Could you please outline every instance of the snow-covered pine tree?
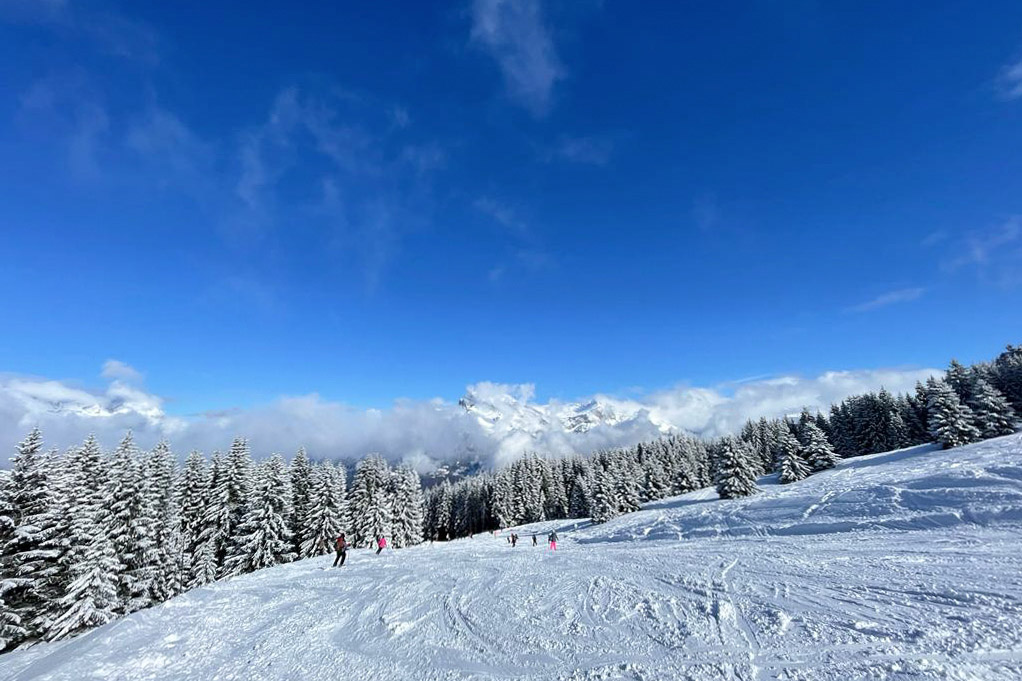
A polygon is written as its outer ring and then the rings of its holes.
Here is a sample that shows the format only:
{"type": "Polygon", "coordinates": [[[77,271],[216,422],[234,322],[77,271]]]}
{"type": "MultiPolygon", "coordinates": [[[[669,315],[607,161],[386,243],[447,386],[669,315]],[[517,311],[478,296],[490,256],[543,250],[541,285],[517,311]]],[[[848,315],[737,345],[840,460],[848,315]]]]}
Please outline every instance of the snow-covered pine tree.
{"type": "MultiPolygon", "coordinates": [[[[206,571],[205,561],[211,553],[216,564],[218,576],[225,574],[224,567],[229,548],[237,535],[238,529],[245,516],[250,496],[252,480],[252,464],[247,440],[239,437],[234,440],[227,455],[222,457],[219,452],[214,452],[210,477],[210,491],[203,540],[211,543],[209,550],[202,549],[203,562],[202,571],[206,571]]],[[[193,582],[195,569],[193,564],[193,582]]]]}
{"type": "Polygon", "coordinates": [[[608,453],[608,457],[611,464],[607,469],[613,476],[616,487],[616,496],[620,511],[624,513],[633,512],[642,508],[639,493],[641,481],[641,473],[637,465],[631,458],[627,450],[618,449],[608,453]]]}
{"type": "Polygon", "coordinates": [[[116,555],[123,569],[118,575],[118,601],[122,612],[126,614],[149,606],[153,602],[151,596],[158,560],[154,535],[153,516],[149,502],[148,483],[139,452],[130,430],[114,452],[111,463],[106,495],[111,515],[109,537],[116,555]]]}
{"type": "Polygon", "coordinates": [[[956,393],[947,382],[931,378],[927,382],[929,425],[931,437],[945,449],[963,445],[980,440],[980,432],[973,424],[974,417],[970,409],[961,403],[956,393]]]}
{"type": "Polygon", "coordinates": [[[548,519],[561,519],[567,517],[567,509],[568,503],[566,490],[561,472],[561,463],[557,461],[549,461],[541,458],[542,466],[541,470],[542,478],[542,494],[545,501],[544,517],[548,519]]]}
{"type": "Polygon", "coordinates": [[[1002,393],[1017,413],[1022,414],[1022,344],[1015,346],[1009,344],[1004,351],[994,360],[991,375],[994,387],[1002,393]]]}
{"type": "Polygon", "coordinates": [[[494,480],[493,499],[493,512],[500,530],[511,526],[516,522],[514,498],[514,491],[511,479],[512,471],[508,467],[496,473],[494,480]]]}
{"type": "Polygon", "coordinates": [[[672,489],[672,484],[665,470],[660,454],[661,447],[652,447],[647,451],[642,464],[642,473],[643,477],[642,496],[645,500],[649,501],[662,499],[670,494],[672,489]]]}
{"type": "Polygon", "coordinates": [[[729,499],[748,496],[758,491],[755,481],[755,465],[751,460],[752,454],[743,442],[732,436],[726,436],[720,440],[714,448],[715,485],[720,498],[729,499]]]}
{"type": "Polygon", "coordinates": [[[915,396],[911,395],[900,395],[897,401],[899,412],[905,425],[907,440],[906,445],[910,446],[915,445],[922,444],[928,441],[928,434],[925,426],[920,416],[921,410],[916,402],[915,396]]]}
{"type": "MultiPolygon", "coordinates": [[[[420,479],[418,473],[408,466],[398,466],[394,471],[392,477],[393,490],[392,506],[393,510],[392,529],[392,541],[395,548],[411,546],[421,542],[423,533],[423,499],[420,479]]],[[[470,497],[463,495],[465,500],[462,504],[463,508],[462,533],[467,534],[471,533],[471,516],[470,497]]]]}
{"type": "Polygon", "coordinates": [[[617,497],[617,486],[611,473],[602,466],[597,464],[591,504],[591,518],[593,523],[603,523],[619,515],[619,503],[617,497]]]}
{"type": "Polygon", "coordinates": [[[570,488],[568,517],[575,518],[584,518],[591,516],[591,491],[593,487],[591,468],[587,460],[579,459],[574,468],[575,476],[570,488]]]}
{"type": "MultiPolygon", "coordinates": [[[[7,592],[16,589],[16,584],[5,577],[8,573],[7,566],[0,562],[0,652],[24,638],[27,633],[17,612],[7,602],[7,592]]],[[[6,471],[0,473],[0,555],[2,555],[2,549],[10,540],[14,528],[13,509],[10,503],[11,488],[9,476],[6,471]]]]}
{"type": "Polygon", "coordinates": [[[120,607],[118,594],[119,576],[125,572],[116,555],[109,533],[112,527],[112,511],[109,507],[109,488],[105,480],[110,473],[98,444],[91,435],[80,447],[73,450],[66,458],[65,472],[67,481],[64,497],[69,517],[65,547],[60,560],[66,582],[60,596],[53,602],[54,614],[45,631],[46,640],[59,640],[108,622],[116,617],[120,607]]]}
{"type": "Polygon", "coordinates": [[[982,438],[988,438],[997,437],[1014,433],[1016,416],[1011,406],[1005,397],[995,388],[982,378],[975,376],[969,388],[970,399],[968,405],[973,414],[973,423],[979,431],[982,438]]]}
{"type": "Polygon", "coordinates": [[[208,473],[205,460],[201,453],[193,450],[188,456],[184,470],[179,479],[178,505],[180,510],[179,519],[179,532],[181,539],[182,565],[182,586],[187,588],[203,585],[193,583],[195,576],[193,572],[202,538],[206,513],[207,498],[209,493],[208,482],[208,473]]]}
{"type": "Polygon", "coordinates": [[[217,579],[222,560],[225,555],[230,529],[230,511],[227,501],[227,491],[224,479],[226,474],[223,458],[219,451],[214,451],[204,489],[202,506],[203,516],[200,522],[195,526],[198,530],[192,554],[188,586],[192,588],[213,582],[217,579]]]}
{"type": "Polygon", "coordinates": [[[149,455],[147,477],[155,547],[154,578],[151,587],[151,600],[156,603],[162,602],[181,592],[183,588],[182,575],[185,560],[180,524],[180,508],[176,497],[175,482],[177,475],[176,460],[167,441],[160,440],[149,455]]]}
{"type": "Polygon", "coordinates": [[[352,544],[356,547],[369,546],[377,536],[391,537],[391,512],[389,491],[391,470],[385,460],[379,454],[371,454],[357,463],[348,504],[348,513],[352,544]]]}
{"type": "Polygon", "coordinates": [[[800,443],[791,433],[783,435],[777,444],[778,450],[778,469],[780,474],[779,481],[784,484],[802,480],[810,475],[811,470],[802,453],[800,443]]]}
{"type": "Polygon", "coordinates": [[[44,632],[50,611],[50,589],[54,573],[58,566],[59,550],[53,546],[53,533],[59,505],[54,497],[53,482],[48,472],[51,455],[42,451],[42,434],[36,427],[17,447],[8,481],[9,491],[7,498],[13,529],[0,557],[4,576],[0,587],[7,607],[23,628],[26,638],[36,638],[44,632]]]}
{"type": "Polygon", "coordinates": [[[290,465],[290,478],[292,493],[292,516],[290,520],[293,541],[296,553],[301,554],[301,546],[307,537],[305,521],[308,515],[311,503],[312,471],[312,466],[304,446],[298,450],[290,465]]]}
{"type": "Polygon", "coordinates": [[[822,430],[814,420],[802,426],[803,446],[803,455],[806,462],[813,471],[819,471],[835,467],[839,458],[822,430]]]}
{"type": "Polygon", "coordinates": [[[956,393],[962,403],[968,403],[972,395],[971,391],[973,378],[971,371],[956,360],[952,359],[945,373],[945,380],[956,393]]]}
{"type": "Polygon", "coordinates": [[[290,480],[285,462],[278,453],[257,467],[253,481],[252,496],[246,513],[232,541],[224,567],[225,576],[233,576],[292,561],[294,557],[289,521],[291,514],[291,497],[290,480]]]}
{"type": "Polygon", "coordinates": [[[306,537],[301,547],[301,557],[304,558],[326,554],[332,550],[336,538],[343,529],[343,499],[339,498],[337,486],[332,464],[327,461],[314,466],[311,474],[310,503],[303,530],[306,537]]]}

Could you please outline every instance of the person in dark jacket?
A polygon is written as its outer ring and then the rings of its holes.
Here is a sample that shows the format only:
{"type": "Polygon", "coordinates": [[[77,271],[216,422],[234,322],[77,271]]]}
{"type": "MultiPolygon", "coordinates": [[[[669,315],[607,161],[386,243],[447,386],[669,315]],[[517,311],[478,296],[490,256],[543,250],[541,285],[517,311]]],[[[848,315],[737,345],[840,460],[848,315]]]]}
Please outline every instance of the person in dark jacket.
{"type": "Polygon", "coordinates": [[[346,559],[346,555],[348,546],[346,541],[345,534],[341,533],[337,538],[335,543],[336,557],[333,565],[334,567],[343,566],[346,559]]]}
{"type": "Polygon", "coordinates": [[[536,534],[533,534],[532,537],[532,544],[533,546],[537,546],[537,538],[536,534]]]}
{"type": "Polygon", "coordinates": [[[550,545],[550,549],[556,551],[556,546],[558,537],[556,531],[552,531],[548,538],[550,545]]]}

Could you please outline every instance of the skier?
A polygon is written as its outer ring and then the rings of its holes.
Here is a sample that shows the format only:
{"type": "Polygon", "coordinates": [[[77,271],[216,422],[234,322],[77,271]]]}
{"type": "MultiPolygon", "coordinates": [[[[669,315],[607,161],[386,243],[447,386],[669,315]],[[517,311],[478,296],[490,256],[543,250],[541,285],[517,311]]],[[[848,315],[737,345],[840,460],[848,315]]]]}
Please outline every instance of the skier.
{"type": "Polygon", "coordinates": [[[376,553],[378,556],[387,545],[386,539],[381,535],[376,538],[376,543],[378,547],[376,553]]]}
{"type": "Polygon", "coordinates": [[[511,544],[513,548],[516,546],[517,538],[518,540],[517,534],[512,533],[511,538],[511,544]]]}
{"type": "Polygon", "coordinates": [[[346,555],[348,546],[346,541],[345,534],[342,532],[336,540],[336,557],[333,565],[334,567],[343,566],[346,559],[346,555]]]}
{"type": "Polygon", "coordinates": [[[535,533],[532,536],[532,544],[533,546],[537,546],[537,537],[535,533]]]}
{"type": "Polygon", "coordinates": [[[550,533],[548,538],[550,546],[550,549],[556,551],[557,535],[555,530],[550,533]]]}

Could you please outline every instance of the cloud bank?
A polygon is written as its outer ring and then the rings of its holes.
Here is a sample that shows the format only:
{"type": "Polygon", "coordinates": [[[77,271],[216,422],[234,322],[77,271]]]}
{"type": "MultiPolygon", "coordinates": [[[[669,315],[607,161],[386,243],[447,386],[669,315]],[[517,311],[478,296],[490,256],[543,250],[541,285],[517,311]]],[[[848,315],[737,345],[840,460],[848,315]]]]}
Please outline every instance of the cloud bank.
{"type": "Polygon", "coordinates": [[[274,452],[292,453],[301,445],[317,458],[347,459],[378,451],[394,461],[409,461],[425,473],[442,461],[478,459],[488,466],[502,466],[528,450],[560,455],[589,452],[599,448],[629,445],[672,432],[686,431],[709,437],[737,431],[746,419],[797,413],[803,407],[821,410],[851,394],[885,387],[895,393],[913,390],[915,383],[941,371],[936,369],[883,369],[827,372],[815,377],[784,376],[710,388],[678,387],[634,399],[599,394],[577,402],[536,402],[534,385],[482,383],[468,386],[463,400],[452,402],[438,398],[425,401],[397,400],[389,409],[363,409],[314,395],[286,396],[252,409],[228,409],[185,416],[168,413],[163,398],[144,389],[141,372],[118,360],[109,360],[102,369],[106,384],[98,390],[47,378],[0,374],[0,441],[5,465],[17,442],[34,426],[41,427],[48,445],[63,448],[79,443],[88,433],[94,433],[106,447],[114,446],[129,428],[144,447],[166,437],[180,455],[194,448],[207,452],[226,448],[234,436],[247,436],[257,457],[274,452]]]}

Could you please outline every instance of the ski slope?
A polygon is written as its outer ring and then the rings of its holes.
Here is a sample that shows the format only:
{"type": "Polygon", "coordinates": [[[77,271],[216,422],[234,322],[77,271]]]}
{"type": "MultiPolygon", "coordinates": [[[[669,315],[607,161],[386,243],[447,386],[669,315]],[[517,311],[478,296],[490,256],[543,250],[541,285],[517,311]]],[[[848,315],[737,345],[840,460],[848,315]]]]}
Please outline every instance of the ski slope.
{"type": "Polygon", "coordinates": [[[302,681],[384,679],[636,679],[1018,679],[1022,671],[1022,436],[1016,435],[945,452],[923,447],[855,459],[801,483],[781,487],[765,477],[761,495],[723,503],[707,490],[659,502],[599,527],[568,520],[521,528],[517,548],[489,535],[375,555],[355,550],[344,569],[330,569],[331,558],[314,559],[266,570],[191,592],[65,643],[41,645],[0,657],[0,679],[67,680],[92,679],[297,679],[302,681]],[[556,526],[562,539],[557,553],[531,545],[531,531],[543,532],[556,526]]]}

